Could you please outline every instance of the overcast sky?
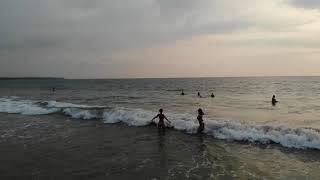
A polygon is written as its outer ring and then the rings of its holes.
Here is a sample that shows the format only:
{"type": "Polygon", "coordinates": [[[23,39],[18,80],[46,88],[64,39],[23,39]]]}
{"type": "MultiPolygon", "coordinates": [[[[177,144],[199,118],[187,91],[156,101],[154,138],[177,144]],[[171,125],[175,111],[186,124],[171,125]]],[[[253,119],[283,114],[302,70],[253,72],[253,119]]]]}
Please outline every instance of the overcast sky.
{"type": "Polygon", "coordinates": [[[125,78],[148,77],[192,77],[215,76],[260,76],[291,75],[320,75],[320,0],[22,0],[0,0],[0,76],[56,76],[70,78],[125,78]]]}

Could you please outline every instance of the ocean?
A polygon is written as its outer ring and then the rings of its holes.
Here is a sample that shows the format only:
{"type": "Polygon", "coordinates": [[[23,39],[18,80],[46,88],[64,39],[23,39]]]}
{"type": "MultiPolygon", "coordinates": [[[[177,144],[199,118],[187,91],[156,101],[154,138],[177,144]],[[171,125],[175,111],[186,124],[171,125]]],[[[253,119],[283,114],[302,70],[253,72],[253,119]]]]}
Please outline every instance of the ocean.
{"type": "Polygon", "coordinates": [[[144,179],[318,179],[320,172],[320,77],[231,77],[227,78],[180,78],[158,79],[91,79],[85,80],[63,79],[0,79],[0,162],[7,162],[0,165],[0,177],[22,177],[26,179],[68,179],[72,178],[95,179],[127,179],[131,178],[144,179]],[[170,121],[172,121],[165,133],[158,133],[157,128],[149,123],[161,107],[170,121]],[[205,128],[203,134],[198,134],[197,108],[203,108],[205,128]],[[271,99],[274,94],[279,102],[275,106],[271,104],[271,99]],[[180,95],[183,88],[185,95],[180,95]],[[196,95],[201,92],[201,99],[196,95]],[[215,94],[214,98],[210,97],[211,93],[215,94]]]}

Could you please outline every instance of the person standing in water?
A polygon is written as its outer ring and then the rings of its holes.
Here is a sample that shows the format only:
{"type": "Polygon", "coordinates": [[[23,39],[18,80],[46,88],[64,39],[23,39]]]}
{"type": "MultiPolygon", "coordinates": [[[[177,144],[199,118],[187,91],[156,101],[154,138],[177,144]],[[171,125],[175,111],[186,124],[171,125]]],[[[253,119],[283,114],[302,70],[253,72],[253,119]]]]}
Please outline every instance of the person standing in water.
{"type": "Polygon", "coordinates": [[[275,95],[273,95],[272,100],[272,105],[275,106],[278,101],[276,99],[275,95]]]}
{"type": "Polygon", "coordinates": [[[181,95],[185,95],[184,90],[182,88],[181,95]]]}
{"type": "Polygon", "coordinates": [[[164,119],[165,119],[170,123],[171,123],[163,113],[163,109],[159,109],[159,114],[156,115],[152,120],[152,121],[157,118],[159,118],[159,120],[157,126],[159,130],[165,130],[165,126],[164,119]]]}
{"type": "Polygon", "coordinates": [[[197,119],[199,123],[198,133],[202,133],[204,129],[204,125],[205,127],[204,123],[203,118],[204,113],[202,109],[200,107],[198,110],[198,114],[197,119]]]}
{"type": "Polygon", "coordinates": [[[197,95],[200,99],[202,97],[199,91],[197,95]]]}
{"type": "Polygon", "coordinates": [[[216,97],[215,96],[212,92],[211,97],[212,98],[216,97]]]}

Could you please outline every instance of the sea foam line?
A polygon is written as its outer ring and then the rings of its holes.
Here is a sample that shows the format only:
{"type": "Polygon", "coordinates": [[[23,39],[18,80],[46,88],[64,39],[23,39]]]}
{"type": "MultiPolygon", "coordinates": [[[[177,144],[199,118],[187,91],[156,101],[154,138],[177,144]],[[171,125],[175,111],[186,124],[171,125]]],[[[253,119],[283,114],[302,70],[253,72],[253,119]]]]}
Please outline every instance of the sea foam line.
{"type": "MultiPolygon", "coordinates": [[[[155,114],[153,112],[142,109],[118,108],[107,109],[100,106],[95,106],[79,105],[68,103],[52,101],[42,102],[37,102],[29,100],[22,100],[18,98],[0,98],[0,112],[5,113],[12,113],[28,115],[39,115],[55,113],[63,113],[63,114],[74,118],[83,119],[100,119],[105,123],[124,123],[130,126],[145,126],[150,124],[152,118],[155,114]]],[[[317,130],[302,128],[291,128],[284,126],[276,126],[258,125],[245,123],[241,123],[236,121],[231,121],[219,120],[211,118],[207,118],[205,121],[206,126],[204,132],[205,133],[219,139],[239,141],[244,141],[263,144],[276,143],[286,147],[304,149],[309,148],[316,149],[320,149],[320,134],[317,130]]],[[[198,124],[194,115],[186,114],[172,114],[168,113],[167,115],[172,122],[170,126],[175,129],[181,131],[191,134],[197,133],[198,124]]]]}

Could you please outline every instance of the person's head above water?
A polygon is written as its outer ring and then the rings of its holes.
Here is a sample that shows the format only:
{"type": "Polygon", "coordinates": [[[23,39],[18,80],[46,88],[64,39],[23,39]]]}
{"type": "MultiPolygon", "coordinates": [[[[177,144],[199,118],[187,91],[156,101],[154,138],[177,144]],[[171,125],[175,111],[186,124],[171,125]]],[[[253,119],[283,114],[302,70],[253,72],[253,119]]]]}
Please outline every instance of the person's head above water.
{"type": "Polygon", "coordinates": [[[203,111],[200,107],[198,110],[198,114],[203,115],[204,115],[203,111]]]}
{"type": "Polygon", "coordinates": [[[159,113],[163,114],[161,113],[163,113],[163,109],[159,109],[159,113]]]}

